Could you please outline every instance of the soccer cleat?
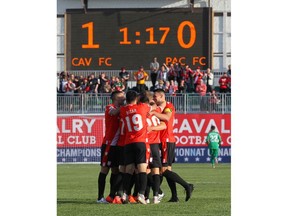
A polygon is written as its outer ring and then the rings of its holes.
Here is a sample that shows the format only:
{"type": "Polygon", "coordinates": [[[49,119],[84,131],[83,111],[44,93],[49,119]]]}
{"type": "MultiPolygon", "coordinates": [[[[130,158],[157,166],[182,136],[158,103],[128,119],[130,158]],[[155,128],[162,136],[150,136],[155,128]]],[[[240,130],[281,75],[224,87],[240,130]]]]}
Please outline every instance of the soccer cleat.
{"type": "Polygon", "coordinates": [[[161,201],[165,195],[163,191],[162,194],[158,194],[158,200],[161,201]]]}
{"type": "Polygon", "coordinates": [[[194,185],[192,184],[188,184],[188,188],[184,190],[186,190],[186,196],[185,201],[187,201],[191,198],[193,190],[194,190],[194,185]]]}
{"type": "Polygon", "coordinates": [[[137,203],[137,202],[132,195],[129,195],[128,199],[129,203],[133,204],[136,203],[137,203]]]}
{"type": "Polygon", "coordinates": [[[212,164],[212,168],[215,168],[215,164],[212,164]]]}
{"type": "Polygon", "coordinates": [[[112,203],[115,204],[122,204],[122,202],[120,196],[115,196],[115,198],[114,198],[112,203]]]}
{"type": "Polygon", "coordinates": [[[146,205],[147,204],[145,200],[145,196],[142,194],[138,194],[138,202],[142,203],[140,204],[145,204],[146,205]]]}
{"type": "Polygon", "coordinates": [[[106,200],[108,203],[112,203],[113,202],[113,198],[112,197],[108,195],[106,198],[106,200]]]}
{"type": "Polygon", "coordinates": [[[160,203],[159,196],[154,196],[153,199],[153,203],[155,204],[159,204],[160,203]]]}
{"type": "Polygon", "coordinates": [[[128,202],[128,198],[127,194],[124,193],[121,198],[123,204],[127,204],[128,202]]]}
{"type": "Polygon", "coordinates": [[[137,202],[138,200],[138,196],[137,195],[135,196],[133,195],[134,200],[137,202]]]}
{"type": "Polygon", "coordinates": [[[179,200],[176,196],[176,198],[172,198],[167,202],[179,202],[179,200]]]}
{"type": "Polygon", "coordinates": [[[145,200],[147,204],[150,204],[150,199],[148,198],[145,200]]]}
{"type": "Polygon", "coordinates": [[[108,204],[108,203],[105,198],[102,197],[100,200],[97,200],[97,203],[102,204],[108,204]]]}

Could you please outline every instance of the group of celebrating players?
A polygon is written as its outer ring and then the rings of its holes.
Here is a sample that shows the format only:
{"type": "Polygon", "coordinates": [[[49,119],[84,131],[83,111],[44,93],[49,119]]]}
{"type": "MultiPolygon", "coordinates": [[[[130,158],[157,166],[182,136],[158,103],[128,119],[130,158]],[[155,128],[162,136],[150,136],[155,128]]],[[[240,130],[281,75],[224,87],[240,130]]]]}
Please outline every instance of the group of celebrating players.
{"type": "Polygon", "coordinates": [[[185,202],[190,199],[194,188],[193,184],[190,184],[184,180],[176,173],[172,171],[172,166],[175,156],[175,138],[173,132],[173,125],[175,110],[173,104],[165,100],[165,93],[162,89],[158,89],[153,92],[145,91],[139,94],[135,91],[128,91],[126,94],[121,91],[116,91],[111,94],[112,104],[106,105],[105,116],[105,134],[101,148],[101,169],[98,179],[98,198],[97,203],[113,203],[117,204],[136,203],[146,204],[150,203],[149,196],[150,188],[152,188],[153,194],[153,203],[158,204],[164,196],[164,194],[160,187],[164,176],[171,191],[171,198],[168,202],[178,202],[176,182],[183,186],[186,192],[185,202]],[[111,168],[110,185],[110,194],[104,199],[104,195],[106,176],[111,168]],[[134,193],[131,192],[134,184],[134,193]]]}

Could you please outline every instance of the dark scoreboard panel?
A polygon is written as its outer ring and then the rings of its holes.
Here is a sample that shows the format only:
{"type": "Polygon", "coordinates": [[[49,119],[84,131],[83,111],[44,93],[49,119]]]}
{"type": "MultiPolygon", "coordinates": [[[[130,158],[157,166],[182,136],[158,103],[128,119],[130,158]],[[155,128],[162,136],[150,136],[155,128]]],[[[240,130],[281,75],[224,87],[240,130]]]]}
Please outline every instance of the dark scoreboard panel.
{"type": "Polygon", "coordinates": [[[66,70],[118,70],[122,67],[129,69],[136,69],[142,64],[145,69],[149,69],[149,65],[153,58],[157,57],[159,63],[166,63],[166,64],[178,62],[183,65],[187,64],[194,68],[199,66],[203,69],[211,67],[212,19],[212,8],[195,8],[192,14],[190,8],[172,9],[107,9],[91,10],[85,15],[82,10],[67,10],[65,16],[65,38],[66,70]]]}

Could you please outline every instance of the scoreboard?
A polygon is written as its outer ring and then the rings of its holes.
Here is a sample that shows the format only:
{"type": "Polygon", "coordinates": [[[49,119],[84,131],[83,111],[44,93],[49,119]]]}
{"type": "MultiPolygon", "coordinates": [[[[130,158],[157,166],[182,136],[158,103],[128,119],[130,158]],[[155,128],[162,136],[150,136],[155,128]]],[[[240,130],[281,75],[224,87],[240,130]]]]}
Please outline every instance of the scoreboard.
{"type": "Polygon", "coordinates": [[[149,69],[149,65],[153,58],[157,57],[159,64],[166,63],[166,64],[178,62],[182,65],[188,64],[192,69],[200,66],[201,70],[211,66],[212,56],[212,8],[194,8],[193,14],[190,8],[172,8],[168,9],[91,9],[86,14],[81,10],[67,10],[65,14],[65,67],[67,71],[78,70],[119,70],[122,66],[129,70],[136,69],[142,64],[145,69],[149,69]]]}

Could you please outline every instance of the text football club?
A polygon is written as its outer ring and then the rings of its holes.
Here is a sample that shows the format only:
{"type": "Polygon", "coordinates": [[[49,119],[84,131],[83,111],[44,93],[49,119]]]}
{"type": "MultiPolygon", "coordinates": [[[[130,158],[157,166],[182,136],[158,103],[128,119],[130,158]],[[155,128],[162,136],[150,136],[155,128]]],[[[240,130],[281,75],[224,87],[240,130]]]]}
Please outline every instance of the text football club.
{"type": "MultiPolygon", "coordinates": [[[[221,146],[219,152],[219,157],[217,161],[227,163],[231,162],[231,118],[230,114],[175,114],[174,129],[173,131],[176,139],[175,162],[182,163],[204,163],[209,162],[209,151],[205,141],[211,125],[215,125],[217,130],[221,134],[222,140],[221,146]]],[[[104,134],[105,123],[104,116],[57,116],[57,162],[100,162],[100,147],[101,147],[104,134]]]]}

